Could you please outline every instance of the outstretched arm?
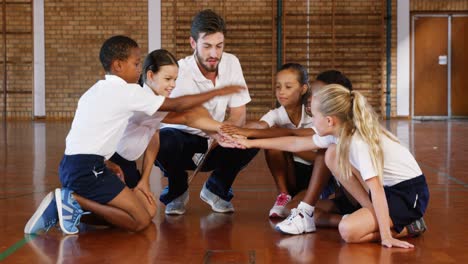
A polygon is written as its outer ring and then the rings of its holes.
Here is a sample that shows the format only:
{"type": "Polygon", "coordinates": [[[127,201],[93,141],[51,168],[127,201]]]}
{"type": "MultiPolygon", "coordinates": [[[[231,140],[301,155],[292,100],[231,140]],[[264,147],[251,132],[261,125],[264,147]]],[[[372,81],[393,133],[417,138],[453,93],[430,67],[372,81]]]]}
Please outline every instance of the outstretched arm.
{"type": "Polygon", "coordinates": [[[293,152],[297,152],[311,150],[316,150],[320,148],[315,144],[311,136],[303,137],[291,136],[293,137],[283,137],[263,139],[257,139],[251,140],[240,138],[236,139],[237,142],[247,148],[251,148],[274,149],[284,151],[293,152]]]}
{"type": "Polygon", "coordinates": [[[225,87],[209,91],[204,93],[189,95],[182,96],[174,98],[166,98],[161,106],[158,110],[160,111],[177,112],[182,112],[194,107],[200,105],[216,96],[221,96],[236,93],[246,88],[241,86],[227,86],[225,87]]]}
{"type": "Polygon", "coordinates": [[[250,138],[272,138],[290,136],[311,136],[315,134],[314,130],[310,128],[291,129],[279,127],[268,127],[268,123],[261,121],[256,124],[255,128],[248,128],[246,127],[242,128],[234,126],[229,124],[225,124],[221,127],[221,131],[226,134],[233,135],[241,135],[250,138]]]}
{"type": "Polygon", "coordinates": [[[220,127],[222,123],[219,122],[213,119],[207,110],[201,106],[196,107],[191,109],[191,110],[179,113],[174,112],[170,112],[162,121],[163,123],[187,125],[187,126],[200,129],[209,132],[216,132],[220,127]]]}
{"type": "Polygon", "coordinates": [[[229,115],[228,119],[225,120],[225,123],[227,123],[238,126],[244,126],[246,121],[246,106],[244,105],[237,107],[230,107],[229,110],[229,115]]]}

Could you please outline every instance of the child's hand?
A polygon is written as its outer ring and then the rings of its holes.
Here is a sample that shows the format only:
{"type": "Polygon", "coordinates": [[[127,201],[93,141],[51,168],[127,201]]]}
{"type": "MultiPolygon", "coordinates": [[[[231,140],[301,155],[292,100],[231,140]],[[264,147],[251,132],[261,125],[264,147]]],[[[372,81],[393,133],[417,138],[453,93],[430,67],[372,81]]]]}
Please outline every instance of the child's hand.
{"type": "Polygon", "coordinates": [[[229,135],[238,135],[247,136],[246,133],[245,129],[239,127],[231,124],[225,123],[224,122],[222,126],[221,124],[220,131],[223,133],[229,135]]]}
{"type": "Polygon", "coordinates": [[[414,246],[415,245],[411,244],[408,242],[396,239],[392,237],[386,239],[382,239],[381,244],[385,247],[391,248],[392,246],[403,248],[413,248],[414,246]]]}
{"type": "Polygon", "coordinates": [[[245,89],[246,89],[246,87],[237,85],[231,85],[229,86],[225,86],[221,88],[217,89],[216,89],[218,97],[219,96],[220,96],[237,93],[245,89]]]}
{"type": "Polygon", "coordinates": [[[154,204],[156,203],[156,199],[154,195],[151,191],[149,183],[144,182],[146,181],[140,180],[135,188],[135,191],[141,191],[145,196],[150,204],[154,204]]]}
{"type": "Polygon", "coordinates": [[[241,147],[238,148],[245,149],[252,148],[251,140],[249,140],[245,137],[240,135],[233,135],[233,137],[236,143],[241,147]]]}
{"type": "Polygon", "coordinates": [[[120,167],[120,166],[109,160],[106,160],[105,163],[107,168],[117,176],[121,181],[125,183],[125,179],[123,170],[120,167]]]}
{"type": "Polygon", "coordinates": [[[235,140],[231,137],[226,135],[224,135],[221,133],[217,134],[212,135],[212,136],[216,141],[219,145],[225,148],[239,148],[242,146],[239,146],[235,140]]]}

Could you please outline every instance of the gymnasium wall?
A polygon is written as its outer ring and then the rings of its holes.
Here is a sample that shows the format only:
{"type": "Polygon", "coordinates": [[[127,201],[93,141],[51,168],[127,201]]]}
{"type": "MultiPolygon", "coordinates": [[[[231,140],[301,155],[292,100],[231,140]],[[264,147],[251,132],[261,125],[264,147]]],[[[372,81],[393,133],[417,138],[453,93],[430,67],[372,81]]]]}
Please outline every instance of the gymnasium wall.
{"type": "MultiPolygon", "coordinates": [[[[379,113],[385,113],[385,50],[386,0],[301,0],[284,0],[282,16],[283,29],[282,34],[283,46],[281,54],[282,62],[298,62],[306,66],[312,79],[321,71],[334,68],[348,75],[356,89],[363,92],[379,113]]],[[[44,0],[45,30],[45,61],[46,117],[50,119],[72,118],[79,98],[89,87],[102,77],[104,73],[98,59],[99,49],[103,41],[111,35],[122,34],[135,38],[145,53],[148,46],[148,0],[125,1],[121,0],[93,0],[71,1],[44,0]]],[[[276,1],[270,0],[231,0],[223,1],[161,0],[161,16],[162,46],[181,58],[192,53],[188,40],[191,18],[199,10],[209,7],[224,16],[228,26],[228,33],[226,37],[226,51],[236,54],[240,59],[253,101],[248,106],[248,119],[256,119],[276,105],[273,86],[273,77],[277,67],[277,17],[276,1]]],[[[7,66],[7,118],[32,118],[32,92],[32,2],[27,0],[7,0],[5,18],[7,31],[0,36],[0,116],[3,116],[3,101],[4,67],[7,66]],[[6,64],[5,59],[4,36],[6,36],[6,64]]],[[[468,10],[468,2],[460,0],[437,1],[433,0],[411,0],[411,12],[428,11],[447,11],[468,10]]],[[[391,115],[396,117],[396,0],[392,0],[392,40],[391,115]]],[[[3,18],[0,22],[3,29],[3,18]]],[[[0,14],[4,17],[2,8],[0,14]]]]}

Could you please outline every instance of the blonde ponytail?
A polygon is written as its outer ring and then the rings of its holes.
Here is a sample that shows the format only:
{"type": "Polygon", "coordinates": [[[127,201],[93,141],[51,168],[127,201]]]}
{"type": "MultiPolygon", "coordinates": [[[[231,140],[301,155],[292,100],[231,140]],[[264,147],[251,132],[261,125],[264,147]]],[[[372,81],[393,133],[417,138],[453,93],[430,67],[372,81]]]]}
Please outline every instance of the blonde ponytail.
{"type": "Polygon", "coordinates": [[[352,136],[356,133],[369,145],[372,163],[377,172],[380,179],[382,180],[383,170],[383,152],[381,144],[381,133],[387,136],[394,141],[399,141],[392,134],[380,125],[377,115],[371,106],[360,92],[356,91],[350,91],[342,86],[336,84],[332,84],[323,87],[314,97],[314,102],[319,103],[319,111],[325,116],[336,116],[342,123],[341,131],[339,133],[339,139],[337,145],[337,152],[339,171],[340,175],[347,179],[352,175],[351,165],[349,159],[349,149],[352,136]]]}

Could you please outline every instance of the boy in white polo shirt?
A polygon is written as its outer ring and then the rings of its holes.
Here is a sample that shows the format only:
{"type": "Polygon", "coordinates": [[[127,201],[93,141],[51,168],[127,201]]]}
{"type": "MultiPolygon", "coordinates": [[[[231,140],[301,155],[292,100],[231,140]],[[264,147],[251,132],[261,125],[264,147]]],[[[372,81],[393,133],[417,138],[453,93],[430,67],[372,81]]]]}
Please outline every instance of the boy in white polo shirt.
{"type": "Polygon", "coordinates": [[[110,165],[109,158],[113,155],[131,116],[137,112],[152,115],[159,111],[183,111],[199,105],[216,96],[220,96],[238,91],[240,87],[229,87],[203,94],[167,99],[163,96],[159,96],[150,91],[143,89],[137,84],[141,71],[141,54],[140,49],[135,41],[125,36],[114,36],[105,41],[101,48],[100,55],[100,60],[106,72],[106,79],[99,81],[83,94],[79,101],[73,122],[66,140],[65,154],[60,164],[59,171],[60,178],[63,188],[55,190],[55,196],[50,194],[44,199],[36,212],[25,227],[25,233],[35,233],[43,229],[47,230],[58,221],[63,232],[67,234],[74,234],[78,232],[77,226],[80,218],[83,213],[82,208],[94,213],[113,225],[132,231],[140,231],[149,225],[156,211],[150,206],[142,191],[131,191],[117,175],[122,171],[113,169],[119,167],[110,165]]]}
{"type": "MultiPolygon", "coordinates": [[[[224,35],[226,31],[224,20],[217,14],[211,10],[203,10],[196,15],[192,21],[190,43],[195,53],[179,61],[179,76],[171,96],[178,96],[188,94],[198,94],[202,92],[215,90],[224,85],[237,85],[246,86],[239,60],[234,55],[224,52],[224,35]]],[[[166,214],[183,214],[188,196],[187,170],[197,168],[192,159],[195,153],[205,153],[208,147],[208,136],[200,130],[185,126],[165,126],[160,132],[160,149],[155,163],[164,173],[168,178],[169,185],[162,193],[159,200],[166,205],[166,214]]],[[[235,211],[230,201],[233,196],[231,187],[239,171],[248,164],[259,150],[252,150],[228,149],[217,145],[206,158],[202,171],[214,171],[204,185],[200,195],[201,199],[208,203],[214,211],[225,213],[235,211]]],[[[239,93],[229,96],[215,98],[203,104],[215,120],[241,126],[245,123],[246,115],[246,105],[251,99],[247,89],[239,93]],[[230,116],[225,120],[227,109],[230,116]]]]}

